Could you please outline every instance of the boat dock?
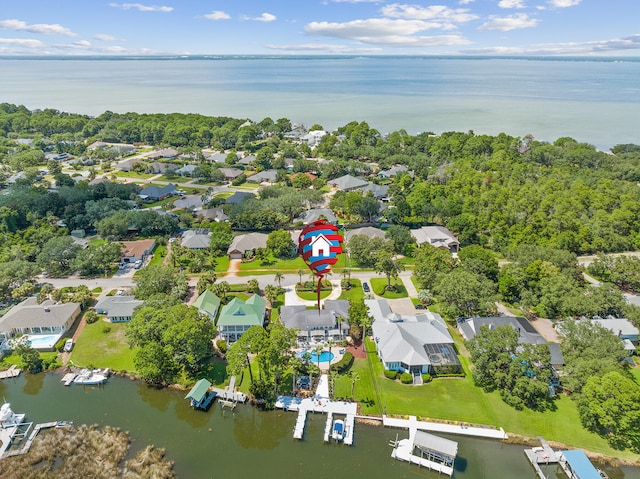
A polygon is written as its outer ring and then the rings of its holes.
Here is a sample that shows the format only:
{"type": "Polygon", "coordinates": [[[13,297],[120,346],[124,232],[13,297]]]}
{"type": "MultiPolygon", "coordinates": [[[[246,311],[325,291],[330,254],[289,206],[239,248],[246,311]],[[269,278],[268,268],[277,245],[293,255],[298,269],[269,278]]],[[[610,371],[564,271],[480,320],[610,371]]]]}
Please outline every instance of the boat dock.
{"type": "Polygon", "coordinates": [[[27,453],[36,437],[41,430],[44,429],[55,427],[59,424],[56,420],[55,422],[42,423],[36,425],[25,443],[22,448],[9,451],[7,451],[3,454],[2,458],[15,456],[27,453]]]}
{"type": "Polygon", "coordinates": [[[508,437],[505,431],[501,428],[483,427],[467,425],[463,423],[459,424],[451,424],[438,422],[418,421],[416,416],[411,416],[407,419],[393,418],[383,415],[383,426],[406,429],[413,429],[438,433],[452,434],[487,438],[492,439],[507,439],[508,437]]]}
{"type": "Polygon", "coordinates": [[[327,420],[325,425],[324,436],[324,441],[325,443],[329,442],[331,436],[333,423],[333,414],[334,413],[330,412],[327,415],[327,420]]]}
{"type": "Polygon", "coordinates": [[[435,471],[452,476],[454,472],[454,462],[457,455],[458,442],[446,439],[412,428],[409,439],[397,440],[392,443],[393,449],[391,456],[395,459],[407,462],[435,471]],[[413,454],[417,449],[421,455],[413,454]]]}
{"type": "Polygon", "coordinates": [[[14,365],[12,365],[9,369],[0,372],[0,380],[3,379],[13,378],[19,376],[21,372],[21,370],[14,365]]]}
{"type": "Polygon", "coordinates": [[[214,387],[210,388],[220,400],[221,404],[225,406],[229,406],[229,403],[243,403],[247,401],[247,397],[244,393],[237,391],[235,386],[236,378],[235,376],[232,376],[230,380],[229,386],[223,389],[214,387]]]}
{"type": "MultiPolygon", "coordinates": [[[[320,378],[316,393],[313,397],[301,399],[303,398],[287,396],[278,396],[275,407],[285,410],[298,412],[296,423],[293,430],[293,437],[296,439],[302,439],[304,435],[304,430],[306,423],[306,417],[308,412],[317,412],[327,414],[332,418],[334,414],[346,415],[345,428],[345,436],[343,442],[349,445],[353,445],[354,437],[354,429],[355,417],[357,413],[357,403],[346,402],[342,401],[333,401],[329,399],[328,377],[324,373],[320,378]]],[[[327,419],[327,425],[325,428],[325,442],[328,442],[326,430],[331,431],[332,419],[327,419]]]]}
{"type": "Polygon", "coordinates": [[[62,377],[61,382],[63,382],[65,386],[70,386],[73,382],[75,379],[77,375],[74,373],[67,373],[62,377]]]}
{"type": "Polygon", "coordinates": [[[544,438],[538,436],[541,446],[523,450],[527,458],[532,465],[537,475],[541,479],[546,479],[546,476],[540,467],[540,464],[548,465],[549,464],[557,464],[560,458],[558,453],[553,450],[544,438]]]}

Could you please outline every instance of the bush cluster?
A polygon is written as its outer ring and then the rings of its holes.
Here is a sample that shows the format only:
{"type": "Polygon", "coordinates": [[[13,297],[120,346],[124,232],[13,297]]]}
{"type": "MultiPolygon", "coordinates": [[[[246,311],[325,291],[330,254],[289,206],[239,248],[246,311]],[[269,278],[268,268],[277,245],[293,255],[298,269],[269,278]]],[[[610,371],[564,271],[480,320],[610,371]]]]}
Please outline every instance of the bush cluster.
{"type": "Polygon", "coordinates": [[[385,369],[384,372],[385,377],[392,380],[396,380],[398,378],[399,374],[399,372],[398,371],[388,370],[385,369]]]}
{"type": "Polygon", "coordinates": [[[331,366],[331,370],[332,369],[339,373],[343,373],[349,370],[353,364],[354,358],[352,353],[347,351],[344,354],[341,360],[331,366]]]}
{"type": "Polygon", "coordinates": [[[413,382],[413,376],[409,373],[405,373],[407,372],[400,374],[400,381],[404,384],[412,384],[413,382]]]}

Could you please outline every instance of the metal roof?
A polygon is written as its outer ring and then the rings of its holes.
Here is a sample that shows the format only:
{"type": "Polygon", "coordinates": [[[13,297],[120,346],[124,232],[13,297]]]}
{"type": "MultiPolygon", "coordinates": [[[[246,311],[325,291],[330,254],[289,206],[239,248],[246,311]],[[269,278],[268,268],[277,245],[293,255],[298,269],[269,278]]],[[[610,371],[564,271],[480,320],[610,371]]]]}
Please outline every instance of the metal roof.
{"type": "Polygon", "coordinates": [[[193,387],[190,391],[185,397],[185,399],[192,399],[197,402],[200,402],[205,396],[207,392],[209,387],[211,387],[211,383],[206,379],[200,379],[193,387]]]}
{"type": "Polygon", "coordinates": [[[569,466],[578,479],[602,479],[602,477],[590,461],[582,450],[567,450],[561,452],[569,466]]]}
{"type": "Polygon", "coordinates": [[[431,451],[436,452],[451,458],[455,458],[457,454],[458,444],[457,442],[430,434],[423,431],[417,430],[415,434],[414,442],[414,446],[431,451]]]}

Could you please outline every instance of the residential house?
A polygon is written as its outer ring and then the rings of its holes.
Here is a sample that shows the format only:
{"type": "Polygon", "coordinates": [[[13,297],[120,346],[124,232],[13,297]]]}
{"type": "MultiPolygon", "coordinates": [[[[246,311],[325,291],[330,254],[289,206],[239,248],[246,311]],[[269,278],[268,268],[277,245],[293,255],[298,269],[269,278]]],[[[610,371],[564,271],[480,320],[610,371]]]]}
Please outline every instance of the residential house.
{"type": "Polygon", "coordinates": [[[161,158],[172,159],[178,156],[180,154],[177,150],[170,148],[162,148],[164,149],[157,150],[148,155],[148,158],[154,160],[161,158]]]}
{"type": "Polygon", "coordinates": [[[252,256],[257,248],[266,248],[266,246],[268,235],[263,233],[249,233],[240,235],[234,237],[227,251],[227,253],[230,259],[242,259],[246,256],[252,256]]]}
{"type": "Polygon", "coordinates": [[[192,305],[198,309],[200,313],[205,314],[215,323],[216,316],[218,312],[221,302],[219,298],[215,294],[208,290],[205,290],[202,294],[201,293],[192,305]]]}
{"type": "Polygon", "coordinates": [[[480,331],[481,326],[486,325],[492,330],[499,326],[508,325],[519,333],[519,344],[546,344],[545,340],[537,331],[526,318],[522,317],[502,316],[495,316],[481,317],[476,316],[469,318],[459,318],[457,322],[458,329],[465,340],[472,340],[480,331]]]}
{"type": "Polygon", "coordinates": [[[264,326],[266,311],[266,300],[255,294],[244,302],[240,299],[235,297],[221,309],[217,324],[219,337],[228,343],[232,343],[239,339],[243,333],[253,326],[264,326]]]}
{"type": "Polygon", "coordinates": [[[348,337],[350,327],[348,320],[349,301],[345,300],[325,300],[323,310],[308,310],[305,305],[297,305],[281,306],[280,311],[280,320],[285,327],[296,330],[298,343],[302,347],[307,347],[311,344],[323,344],[330,339],[338,341],[348,337]]]}
{"type": "Polygon", "coordinates": [[[18,335],[29,334],[61,334],[70,329],[81,312],[80,303],[57,303],[52,300],[46,300],[39,304],[35,296],[26,299],[7,312],[0,320],[0,337],[8,339],[18,335]]]}
{"type": "Polygon", "coordinates": [[[209,228],[199,228],[197,229],[191,229],[183,232],[181,236],[181,244],[182,246],[192,250],[203,250],[208,248],[210,244],[211,240],[211,232],[209,228]]]}
{"type": "Polygon", "coordinates": [[[388,189],[389,189],[388,185],[379,185],[371,183],[357,190],[365,193],[370,191],[373,195],[373,197],[379,200],[384,201],[389,201],[388,194],[388,189]]]}
{"type": "Polygon", "coordinates": [[[296,140],[300,140],[308,133],[306,129],[303,125],[292,125],[292,130],[284,134],[284,138],[287,139],[296,140]]]}
{"type": "Polygon", "coordinates": [[[134,166],[135,165],[141,163],[142,160],[139,158],[128,158],[130,159],[126,159],[119,162],[115,165],[115,169],[119,171],[128,172],[132,170],[134,166]]]}
{"type": "Polygon", "coordinates": [[[133,296],[106,296],[97,303],[94,309],[99,314],[105,315],[110,322],[129,322],[132,318],[134,309],[143,304],[143,301],[137,299],[133,296]]]}
{"type": "Polygon", "coordinates": [[[220,172],[224,175],[225,180],[232,180],[238,177],[244,173],[244,171],[240,169],[236,168],[219,168],[220,172]]]}
{"type": "Polygon", "coordinates": [[[447,328],[446,324],[440,315],[430,312],[415,315],[404,315],[393,313],[386,300],[364,300],[374,320],[371,327],[378,354],[384,365],[385,369],[409,373],[414,376],[414,382],[421,383],[421,374],[455,373],[462,369],[454,347],[454,342],[447,328]]]}
{"type": "Polygon", "coordinates": [[[346,230],[345,237],[345,242],[349,242],[354,236],[361,235],[371,239],[377,238],[386,239],[386,235],[384,231],[378,228],[372,227],[364,227],[346,230]]]}
{"type": "Polygon", "coordinates": [[[148,256],[152,253],[156,245],[155,239],[145,239],[147,240],[127,241],[121,242],[122,248],[121,258],[123,263],[134,263],[139,260],[143,261],[148,256]]]}
{"type": "Polygon", "coordinates": [[[453,253],[457,253],[459,250],[460,244],[451,231],[442,226],[424,226],[418,229],[412,229],[411,232],[419,246],[426,243],[431,245],[437,248],[446,249],[453,253]]]}
{"type": "Polygon", "coordinates": [[[248,178],[246,182],[262,184],[263,183],[272,184],[276,183],[277,171],[278,170],[272,169],[268,170],[264,170],[253,175],[248,178]]]}
{"type": "Polygon", "coordinates": [[[407,167],[403,165],[396,165],[389,169],[380,171],[377,176],[387,179],[392,179],[399,174],[407,172],[413,177],[413,172],[409,171],[407,167]]]}
{"type": "Polygon", "coordinates": [[[639,338],[639,329],[629,320],[625,318],[617,318],[609,315],[607,318],[595,317],[590,322],[596,323],[611,331],[615,335],[619,337],[623,340],[628,340],[635,344],[638,344],[639,338]]]}
{"type": "Polygon", "coordinates": [[[315,130],[310,132],[300,137],[300,141],[308,145],[309,147],[314,148],[319,145],[323,137],[329,134],[323,130],[315,130]]]}
{"type": "Polygon", "coordinates": [[[223,211],[221,207],[215,207],[217,208],[201,209],[196,211],[196,214],[201,217],[206,219],[211,220],[218,222],[224,222],[228,221],[229,217],[223,211]]]}
{"type": "Polygon", "coordinates": [[[304,224],[310,224],[321,219],[326,219],[328,223],[337,224],[337,219],[335,215],[331,209],[325,208],[315,208],[309,210],[303,211],[298,217],[294,219],[294,223],[297,222],[301,222],[304,224]]]}
{"type": "Polygon", "coordinates": [[[170,183],[170,184],[163,186],[159,186],[151,185],[144,188],[138,193],[138,196],[143,199],[153,201],[159,201],[168,197],[175,195],[177,191],[176,185],[170,183]]]}
{"type": "Polygon", "coordinates": [[[194,210],[200,208],[204,205],[204,202],[201,195],[186,195],[174,201],[173,204],[174,209],[190,209],[194,210]]]}
{"type": "Polygon", "coordinates": [[[158,174],[162,174],[166,173],[170,171],[174,171],[177,169],[177,165],[169,163],[161,162],[157,162],[148,163],[146,170],[151,173],[158,174]]]}
{"type": "Polygon", "coordinates": [[[368,185],[368,181],[349,175],[344,175],[344,176],[334,179],[328,181],[327,183],[329,187],[344,191],[352,191],[364,187],[368,185]]]}
{"type": "Polygon", "coordinates": [[[255,162],[256,160],[256,156],[254,155],[247,155],[239,159],[237,163],[244,166],[249,166],[255,162]]]}
{"type": "Polygon", "coordinates": [[[247,199],[249,198],[254,199],[255,199],[255,195],[254,194],[250,192],[245,192],[237,191],[233,193],[233,195],[225,199],[225,204],[237,204],[241,203],[247,199]]]}
{"type": "MultiPolygon", "coordinates": [[[[205,159],[210,162],[213,162],[221,164],[225,164],[228,154],[224,152],[217,152],[206,157],[205,159]]],[[[236,160],[237,158],[237,153],[236,155],[236,160]]]]}
{"type": "Polygon", "coordinates": [[[184,177],[193,177],[195,172],[198,167],[198,165],[191,164],[187,164],[182,167],[176,170],[176,174],[178,174],[184,177]]]}
{"type": "Polygon", "coordinates": [[[107,149],[116,151],[121,154],[127,154],[135,152],[136,148],[131,144],[117,143],[109,143],[100,141],[96,141],[87,147],[87,150],[90,151],[101,149],[107,149]]]}

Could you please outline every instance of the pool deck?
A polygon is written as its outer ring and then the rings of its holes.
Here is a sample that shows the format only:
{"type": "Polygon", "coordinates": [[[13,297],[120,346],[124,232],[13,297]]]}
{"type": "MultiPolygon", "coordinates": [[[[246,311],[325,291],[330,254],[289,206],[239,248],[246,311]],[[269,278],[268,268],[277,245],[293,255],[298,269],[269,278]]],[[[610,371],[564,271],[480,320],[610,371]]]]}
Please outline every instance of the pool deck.
{"type": "Polygon", "coordinates": [[[306,423],[306,417],[308,412],[316,412],[334,415],[335,414],[341,414],[346,416],[345,425],[345,437],[343,442],[348,445],[353,445],[353,440],[355,417],[357,413],[357,403],[330,400],[329,395],[328,375],[324,374],[320,378],[319,383],[314,396],[310,398],[300,398],[288,396],[278,396],[275,407],[285,410],[298,412],[298,416],[294,427],[293,436],[296,439],[302,439],[304,435],[304,430],[306,423]]]}

